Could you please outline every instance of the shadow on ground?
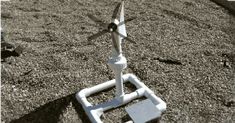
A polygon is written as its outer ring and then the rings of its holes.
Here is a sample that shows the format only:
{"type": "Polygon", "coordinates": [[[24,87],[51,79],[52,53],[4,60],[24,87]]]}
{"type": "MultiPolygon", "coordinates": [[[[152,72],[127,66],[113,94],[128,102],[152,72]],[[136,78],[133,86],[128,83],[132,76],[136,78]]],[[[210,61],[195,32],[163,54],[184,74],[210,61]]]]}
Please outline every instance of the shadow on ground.
{"type": "Polygon", "coordinates": [[[76,112],[78,116],[82,121],[82,123],[88,123],[89,121],[89,120],[85,114],[85,113],[82,107],[77,101],[75,97],[75,94],[71,94],[71,95],[66,96],[53,101],[46,104],[23,116],[18,119],[12,121],[9,123],[56,123],[60,121],[60,116],[69,104],[72,103],[72,105],[76,112]]]}
{"type": "Polygon", "coordinates": [[[235,2],[230,1],[226,0],[210,0],[212,1],[219,5],[220,5],[225,8],[229,10],[229,14],[230,13],[234,15],[235,15],[235,2]]]}

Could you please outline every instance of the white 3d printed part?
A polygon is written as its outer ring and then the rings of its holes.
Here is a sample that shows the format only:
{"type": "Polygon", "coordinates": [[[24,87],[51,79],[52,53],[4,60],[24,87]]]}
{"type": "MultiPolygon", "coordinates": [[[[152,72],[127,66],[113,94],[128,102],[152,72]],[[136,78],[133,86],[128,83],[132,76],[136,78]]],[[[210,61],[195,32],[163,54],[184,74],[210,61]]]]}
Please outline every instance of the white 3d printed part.
{"type": "MultiPolygon", "coordinates": [[[[117,19],[113,19],[113,22],[111,23],[113,27],[110,28],[112,35],[113,44],[112,51],[112,56],[108,61],[108,63],[112,70],[114,71],[115,75],[115,79],[111,80],[89,88],[86,88],[77,93],[76,96],[77,100],[81,103],[85,111],[92,123],[103,123],[100,118],[102,114],[106,111],[110,109],[117,108],[135,99],[142,97],[146,97],[147,101],[137,103],[127,108],[126,109],[128,113],[134,122],[139,123],[151,120],[154,118],[156,118],[160,117],[162,112],[166,110],[166,103],[154,94],[154,92],[148,88],[145,84],[138,80],[136,76],[132,74],[128,74],[122,75],[122,71],[127,67],[127,63],[126,59],[122,54],[121,46],[121,42],[126,36],[126,29],[124,24],[120,26],[118,26],[119,22],[117,19]],[[93,94],[100,92],[109,88],[114,87],[112,86],[116,86],[116,97],[110,101],[108,101],[104,103],[96,105],[92,105],[91,103],[87,101],[87,97],[88,97],[93,94]],[[129,82],[134,85],[138,89],[128,94],[125,94],[123,88],[123,83],[126,83],[124,82],[129,82]],[[143,110],[144,111],[149,111],[143,109],[146,108],[152,108],[148,114],[148,112],[144,112],[137,114],[133,114],[138,108],[143,110]],[[143,121],[136,121],[139,119],[136,117],[140,117],[143,113],[147,116],[143,116],[143,121]],[[125,33],[125,34],[121,36],[116,33],[121,33],[125,33]],[[115,33],[114,31],[119,31],[115,33]],[[141,106],[143,107],[138,107],[141,106]]],[[[121,7],[120,21],[123,22],[124,18],[124,2],[122,2],[121,7]]]]}
{"type": "MultiPolygon", "coordinates": [[[[166,103],[158,97],[143,83],[139,81],[135,75],[131,74],[126,74],[122,76],[123,82],[129,82],[136,86],[137,90],[129,94],[125,94],[119,97],[117,97],[110,101],[97,105],[92,105],[87,101],[87,97],[91,95],[92,94],[97,93],[101,91],[112,87],[115,86],[115,80],[111,80],[101,84],[97,85],[93,87],[84,89],[79,92],[76,96],[77,100],[81,103],[85,111],[92,123],[103,123],[100,118],[101,115],[106,111],[113,108],[116,108],[125,104],[137,98],[143,97],[143,96],[149,99],[155,106],[157,108],[155,109],[160,111],[160,113],[166,110],[166,103]]],[[[151,120],[153,119],[148,119],[151,120]]]]}
{"type": "Polygon", "coordinates": [[[146,123],[146,122],[154,120],[160,117],[162,111],[158,110],[152,101],[148,99],[141,101],[126,108],[127,113],[128,113],[134,122],[135,123],[146,123]]]}

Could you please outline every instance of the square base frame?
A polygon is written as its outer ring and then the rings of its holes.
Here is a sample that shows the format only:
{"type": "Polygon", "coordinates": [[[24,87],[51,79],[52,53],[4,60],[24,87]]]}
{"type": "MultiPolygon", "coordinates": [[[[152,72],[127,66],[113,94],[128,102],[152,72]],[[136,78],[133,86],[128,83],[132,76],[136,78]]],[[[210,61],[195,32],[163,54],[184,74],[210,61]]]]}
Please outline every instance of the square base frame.
{"type": "Polygon", "coordinates": [[[104,112],[105,111],[124,105],[133,100],[144,96],[148,99],[150,99],[152,102],[161,113],[166,110],[166,103],[154,94],[155,93],[151,90],[134,75],[132,74],[126,74],[122,76],[123,81],[125,82],[129,82],[134,85],[138,89],[128,94],[124,94],[123,96],[117,97],[116,97],[110,101],[102,103],[97,105],[93,105],[89,102],[87,101],[87,97],[88,97],[93,94],[97,93],[112,87],[115,86],[115,79],[108,81],[92,87],[88,88],[86,88],[77,93],[76,96],[77,100],[81,103],[83,108],[88,116],[92,123],[103,123],[100,118],[101,116],[104,112]]]}

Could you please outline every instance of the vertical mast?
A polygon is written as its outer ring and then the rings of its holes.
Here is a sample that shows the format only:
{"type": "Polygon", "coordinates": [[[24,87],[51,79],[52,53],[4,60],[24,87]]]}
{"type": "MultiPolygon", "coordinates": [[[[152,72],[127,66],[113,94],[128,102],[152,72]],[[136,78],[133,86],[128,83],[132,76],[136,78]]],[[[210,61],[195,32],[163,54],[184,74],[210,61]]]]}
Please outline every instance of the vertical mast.
{"type": "MultiPolygon", "coordinates": [[[[117,32],[119,33],[113,32],[111,33],[112,37],[113,46],[112,51],[112,57],[113,58],[109,59],[109,64],[114,72],[115,73],[116,91],[116,97],[119,99],[123,96],[125,95],[123,85],[122,72],[127,66],[127,62],[125,57],[123,56],[122,55],[122,46],[121,48],[122,38],[119,34],[120,32],[126,34],[125,27],[125,25],[117,26],[119,23],[119,22],[116,18],[112,20],[113,22],[117,27],[117,32]]],[[[120,21],[124,22],[124,2],[122,2],[121,5],[120,17],[120,21]]],[[[118,11],[116,8],[115,11],[118,11]]],[[[121,99],[120,101],[122,101],[121,99]]]]}

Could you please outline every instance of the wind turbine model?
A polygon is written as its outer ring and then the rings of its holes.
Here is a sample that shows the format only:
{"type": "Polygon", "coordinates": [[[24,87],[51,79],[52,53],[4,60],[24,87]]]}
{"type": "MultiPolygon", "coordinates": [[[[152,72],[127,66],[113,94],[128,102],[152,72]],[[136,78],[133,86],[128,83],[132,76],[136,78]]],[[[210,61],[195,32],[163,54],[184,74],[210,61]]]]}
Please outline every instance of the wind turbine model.
{"type": "Polygon", "coordinates": [[[77,100],[81,103],[86,113],[92,122],[93,123],[103,123],[99,117],[106,111],[113,108],[117,108],[135,99],[142,97],[147,97],[144,101],[139,102],[126,108],[127,112],[135,123],[144,123],[154,119],[160,117],[162,112],[166,110],[166,103],[154,94],[155,93],[151,90],[134,75],[132,74],[128,74],[122,75],[122,71],[127,67],[127,63],[126,58],[122,54],[122,50],[121,45],[123,38],[133,42],[131,39],[127,38],[127,35],[125,25],[125,23],[134,19],[130,19],[124,20],[124,1],[123,1],[117,5],[117,6],[114,10],[111,23],[108,24],[104,23],[92,15],[87,16],[99,24],[103,27],[103,30],[89,37],[88,40],[94,39],[106,33],[111,33],[112,41],[113,45],[112,46],[112,52],[111,56],[108,61],[109,65],[115,74],[115,79],[111,80],[95,86],[88,88],[83,89],[78,93],[76,95],[77,100]],[[91,95],[112,87],[116,85],[116,91],[115,98],[102,104],[94,105],[87,101],[87,97],[91,95]],[[127,94],[124,93],[123,84],[125,82],[129,82],[136,86],[137,90],[131,93],[127,94]],[[118,13],[120,16],[119,21],[117,18],[118,13]]]}

